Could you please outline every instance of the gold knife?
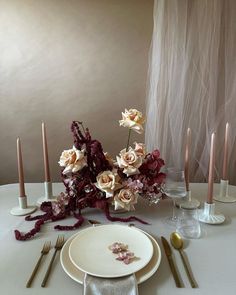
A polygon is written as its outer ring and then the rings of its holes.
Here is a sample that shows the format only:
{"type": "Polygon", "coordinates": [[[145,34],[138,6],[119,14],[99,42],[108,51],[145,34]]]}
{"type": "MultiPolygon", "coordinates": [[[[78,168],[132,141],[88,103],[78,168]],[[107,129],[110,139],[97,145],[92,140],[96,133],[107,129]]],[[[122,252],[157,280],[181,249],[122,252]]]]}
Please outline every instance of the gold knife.
{"type": "Polygon", "coordinates": [[[167,240],[162,236],[161,238],[162,242],[169,265],[175,281],[176,287],[181,288],[182,288],[182,285],[178,274],[174,263],[172,257],[172,253],[171,248],[167,240]]]}

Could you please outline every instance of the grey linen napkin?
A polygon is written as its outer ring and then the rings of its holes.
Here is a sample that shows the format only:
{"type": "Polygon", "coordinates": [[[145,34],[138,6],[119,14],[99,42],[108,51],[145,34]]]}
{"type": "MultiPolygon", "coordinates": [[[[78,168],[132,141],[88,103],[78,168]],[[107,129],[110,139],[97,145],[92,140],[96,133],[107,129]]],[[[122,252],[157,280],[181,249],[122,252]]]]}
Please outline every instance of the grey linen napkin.
{"type": "Polygon", "coordinates": [[[100,278],[85,274],[84,281],[84,295],[138,295],[138,290],[137,285],[136,278],[134,274],[125,277],[117,278],[100,278]]]}

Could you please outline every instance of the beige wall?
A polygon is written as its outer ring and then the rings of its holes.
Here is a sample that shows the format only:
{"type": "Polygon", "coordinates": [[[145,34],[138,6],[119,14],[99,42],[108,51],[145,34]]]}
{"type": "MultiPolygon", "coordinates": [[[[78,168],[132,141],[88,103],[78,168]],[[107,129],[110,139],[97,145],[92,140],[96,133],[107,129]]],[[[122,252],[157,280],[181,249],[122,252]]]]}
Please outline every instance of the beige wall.
{"type": "MultiPolygon", "coordinates": [[[[0,115],[0,155],[1,159],[0,174],[0,184],[12,182],[17,182],[16,149],[16,137],[21,136],[25,176],[25,181],[30,182],[40,182],[44,179],[42,155],[41,126],[41,120],[46,121],[47,127],[50,165],[53,182],[60,179],[60,170],[57,163],[62,150],[72,147],[73,139],[70,132],[70,124],[72,120],[81,120],[90,128],[92,135],[102,142],[105,150],[110,152],[114,155],[124,147],[127,137],[127,130],[118,126],[121,111],[126,107],[135,107],[145,112],[145,89],[149,48],[152,31],[152,18],[153,0],[0,0],[0,100],[1,104],[0,115]]],[[[144,136],[135,135],[136,139],[142,140],[144,136]]]]}

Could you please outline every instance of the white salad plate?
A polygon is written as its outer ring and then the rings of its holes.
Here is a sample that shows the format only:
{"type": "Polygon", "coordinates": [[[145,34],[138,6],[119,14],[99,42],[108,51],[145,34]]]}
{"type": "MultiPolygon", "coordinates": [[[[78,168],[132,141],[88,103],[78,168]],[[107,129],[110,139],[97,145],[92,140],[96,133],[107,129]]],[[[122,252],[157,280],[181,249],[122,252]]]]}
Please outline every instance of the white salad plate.
{"type": "Polygon", "coordinates": [[[90,230],[80,231],[70,244],[69,251],[69,255],[72,262],[75,266],[84,272],[97,277],[108,278],[115,278],[129,275],[136,272],[146,266],[153,256],[153,246],[149,238],[142,232],[134,228],[117,224],[108,224],[94,227],[90,230]],[[134,253],[135,258],[128,264],[125,263],[116,259],[118,255],[113,253],[109,248],[114,242],[118,242],[128,246],[128,250],[134,253]]]}
{"type": "MultiPolygon", "coordinates": [[[[153,237],[147,233],[142,231],[142,230],[132,228],[133,230],[137,230],[142,233],[146,235],[148,237],[152,244],[153,250],[153,254],[151,259],[147,265],[135,273],[136,279],[138,284],[139,284],[145,281],[151,277],[157,270],[160,264],[161,258],[161,253],[159,245],[153,237]]],[[[76,234],[69,238],[64,245],[61,251],[60,258],[61,264],[63,269],[69,277],[70,277],[77,282],[81,284],[83,284],[84,277],[85,273],[74,265],[71,260],[69,254],[69,250],[72,243],[75,238],[77,237],[78,233],[76,233],[76,234]]],[[[84,230],[82,231],[90,231],[95,227],[91,227],[84,230]]],[[[121,263],[123,262],[117,261],[121,263]]],[[[124,266],[126,266],[125,263],[124,266]]]]}

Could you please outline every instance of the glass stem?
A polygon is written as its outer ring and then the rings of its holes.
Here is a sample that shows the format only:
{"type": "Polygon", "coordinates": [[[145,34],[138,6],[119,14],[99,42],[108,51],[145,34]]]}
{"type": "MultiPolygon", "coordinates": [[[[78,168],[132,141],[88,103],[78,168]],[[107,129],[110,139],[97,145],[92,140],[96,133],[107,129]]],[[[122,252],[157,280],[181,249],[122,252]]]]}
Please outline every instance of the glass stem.
{"type": "Polygon", "coordinates": [[[188,197],[188,201],[191,202],[192,201],[191,196],[191,192],[189,191],[187,191],[188,197]]]}
{"type": "Polygon", "coordinates": [[[175,198],[171,198],[173,199],[173,207],[172,216],[172,220],[175,221],[176,219],[176,209],[175,211],[176,199],[175,198]]]}

